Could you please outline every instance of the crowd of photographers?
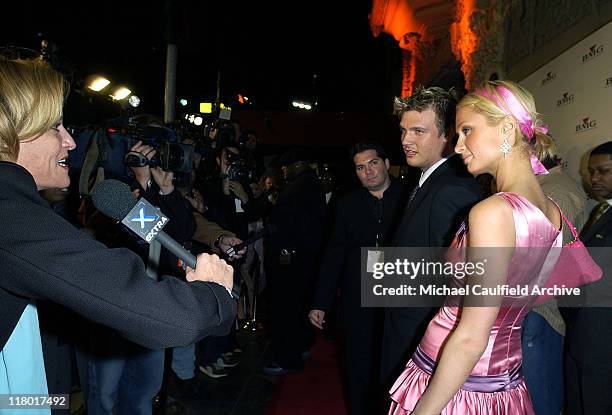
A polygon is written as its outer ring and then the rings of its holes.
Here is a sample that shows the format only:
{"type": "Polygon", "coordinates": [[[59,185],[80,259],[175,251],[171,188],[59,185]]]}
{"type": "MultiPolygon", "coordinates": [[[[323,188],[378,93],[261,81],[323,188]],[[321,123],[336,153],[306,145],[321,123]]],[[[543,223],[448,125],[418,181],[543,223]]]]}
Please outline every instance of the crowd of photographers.
{"type": "Polygon", "coordinates": [[[238,304],[238,320],[227,336],[205,338],[199,342],[167,351],[146,349],[124,339],[101,326],[73,326],[69,331],[52,323],[60,321],[78,321],[75,316],[66,317],[64,309],[50,309],[48,322],[42,321],[43,345],[50,393],[63,393],[77,384],[84,393],[88,414],[143,414],[151,412],[151,404],[170,379],[180,398],[198,393],[197,370],[213,380],[225,377],[239,364],[241,349],[236,339],[236,329],[261,327],[261,319],[256,319],[257,299],[264,292],[267,328],[272,340],[273,359],[263,370],[269,375],[282,374],[281,369],[300,369],[314,340],[314,333],[306,318],[314,287],[317,265],[314,261],[321,247],[329,198],[324,192],[334,184],[329,170],[322,170],[320,175],[310,166],[310,156],[301,149],[292,149],[266,164],[259,151],[257,132],[240,129],[239,123],[219,119],[197,134],[184,125],[167,126],[153,116],[140,116],[110,120],[103,125],[89,126],[72,130],[78,147],[71,154],[71,188],[44,193],[57,211],[110,247],[127,247],[140,255],[151,279],[185,278],[184,270],[175,256],[160,245],[146,243],[97,211],[87,196],[96,183],[106,179],[117,179],[129,185],[135,197],[144,197],[170,219],[164,231],[194,255],[205,252],[218,254],[234,267],[234,296],[238,304]]]}

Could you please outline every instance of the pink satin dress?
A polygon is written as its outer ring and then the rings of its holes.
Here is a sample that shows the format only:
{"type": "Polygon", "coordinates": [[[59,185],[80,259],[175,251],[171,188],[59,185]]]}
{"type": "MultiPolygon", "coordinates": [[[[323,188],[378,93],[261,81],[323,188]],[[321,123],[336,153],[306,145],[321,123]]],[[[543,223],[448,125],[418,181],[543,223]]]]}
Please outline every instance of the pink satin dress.
{"type": "MultiPolygon", "coordinates": [[[[534,414],[529,394],[521,372],[522,355],[521,344],[521,328],[523,319],[537,297],[530,296],[516,298],[504,297],[500,310],[490,334],[487,347],[466,381],[444,409],[441,415],[505,415],[534,414]]],[[[507,281],[508,285],[541,284],[548,276],[543,269],[550,247],[560,247],[562,243],[560,230],[550,222],[544,213],[522,196],[512,193],[497,193],[511,205],[516,229],[516,248],[532,248],[537,247],[543,249],[516,249],[510,261],[507,281]]],[[[427,330],[416,351],[390,391],[392,402],[389,414],[410,414],[427,388],[446,341],[458,323],[461,309],[458,305],[461,298],[448,297],[445,303],[429,324],[427,330]]],[[[460,248],[466,246],[468,226],[464,223],[455,238],[452,246],[460,248]]],[[[455,285],[462,286],[464,280],[454,280],[455,285]]]]}

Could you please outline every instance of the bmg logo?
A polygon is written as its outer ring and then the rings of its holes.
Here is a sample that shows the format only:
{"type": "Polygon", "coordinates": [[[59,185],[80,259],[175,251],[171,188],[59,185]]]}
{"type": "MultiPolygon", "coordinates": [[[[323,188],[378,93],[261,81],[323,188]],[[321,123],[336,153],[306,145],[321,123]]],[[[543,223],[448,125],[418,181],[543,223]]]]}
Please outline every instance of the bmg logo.
{"type": "Polygon", "coordinates": [[[557,107],[558,107],[572,103],[575,99],[575,95],[568,92],[564,93],[561,99],[557,100],[557,107]]]}
{"type": "Polygon", "coordinates": [[[545,78],[541,81],[541,85],[543,86],[555,80],[557,75],[556,74],[556,73],[551,71],[547,73],[545,78]]]}
{"type": "Polygon", "coordinates": [[[604,50],[604,45],[592,45],[589,49],[587,53],[582,56],[582,63],[585,63],[599,56],[604,50]]]}
{"type": "Polygon", "coordinates": [[[587,117],[582,120],[582,122],[576,125],[576,133],[580,133],[583,132],[597,128],[597,121],[594,119],[591,120],[590,117],[587,117]]]}

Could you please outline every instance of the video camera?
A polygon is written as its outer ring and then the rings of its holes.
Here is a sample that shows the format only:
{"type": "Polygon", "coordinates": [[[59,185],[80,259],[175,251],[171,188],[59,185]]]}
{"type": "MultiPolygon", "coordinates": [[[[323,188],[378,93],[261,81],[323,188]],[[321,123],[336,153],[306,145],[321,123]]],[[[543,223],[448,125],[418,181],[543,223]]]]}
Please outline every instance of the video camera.
{"type": "Polygon", "coordinates": [[[105,178],[117,179],[126,182],[130,182],[132,177],[130,167],[142,167],[146,165],[153,167],[159,166],[164,170],[174,172],[177,180],[182,176],[188,176],[193,169],[192,162],[193,146],[181,143],[179,139],[180,135],[172,128],[150,123],[150,119],[142,116],[113,118],[98,125],[90,125],[82,127],[75,127],[73,137],[77,145],[76,149],[70,151],[71,174],[84,174],[89,177],[99,169],[103,170],[105,178]],[[149,161],[144,154],[129,151],[138,140],[156,149],[156,155],[149,161]]]}
{"type": "Polygon", "coordinates": [[[237,154],[227,151],[228,163],[228,180],[232,181],[236,181],[247,184],[252,183],[257,180],[257,176],[256,167],[240,154],[237,154]]]}
{"type": "Polygon", "coordinates": [[[149,124],[141,124],[135,117],[131,117],[126,120],[123,118],[116,120],[123,124],[115,125],[123,129],[123,133],[127,135],[128,149],[139,141],[154,148],[156,152],[155,156],[149,160],[144,154],[132,151],[128,151],[125,155],[123,161],[129,167],[143,167],[147,165],[151,167],[160,167],[164,170],[176,173],[188,173],[192,171],[192,162],[193,146],[178,142],[178,136],[173,129],[161,125],[149,124]]]}

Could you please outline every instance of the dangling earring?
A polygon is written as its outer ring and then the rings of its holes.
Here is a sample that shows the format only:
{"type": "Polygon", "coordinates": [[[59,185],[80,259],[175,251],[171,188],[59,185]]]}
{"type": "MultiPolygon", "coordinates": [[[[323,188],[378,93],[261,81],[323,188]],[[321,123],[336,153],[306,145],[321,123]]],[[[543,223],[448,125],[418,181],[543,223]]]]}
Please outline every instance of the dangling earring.
{"type": "Polygon", "coordinates": [[[510,145],[506,137],[504,137],[504,140],[501,146],[500,145],[500,149],[504,157],[505,158],[506,158],[510,151],[510,145]]]}

